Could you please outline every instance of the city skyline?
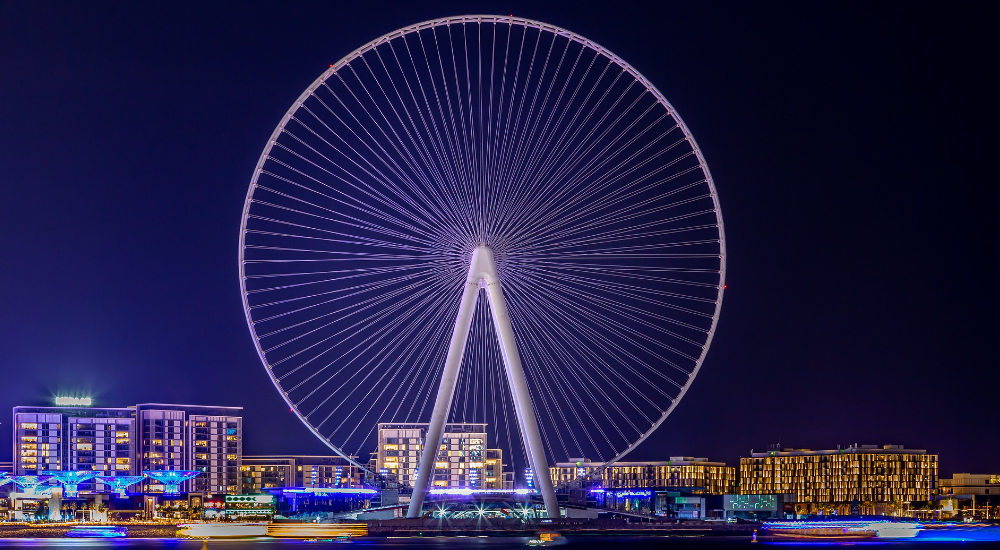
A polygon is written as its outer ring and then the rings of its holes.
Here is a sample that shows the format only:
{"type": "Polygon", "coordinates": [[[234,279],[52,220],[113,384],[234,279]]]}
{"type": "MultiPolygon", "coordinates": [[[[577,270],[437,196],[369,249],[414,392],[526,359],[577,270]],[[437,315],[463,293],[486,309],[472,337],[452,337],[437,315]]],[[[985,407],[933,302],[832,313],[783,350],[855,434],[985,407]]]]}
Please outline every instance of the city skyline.
{"type": "MultiPolygon", "coordinates": [[[[682,17],[660,14],[668,31],[654,37],[638,6],[612,13],[524,6],[517,14],[573,29],[620,53],[659,86],[686,118],[712,167],[727,223],[730,259],[727,298],[714,344],[688,396],[657,432],[626,460],[654,460],[669,456],[709,456],[729,463],[777,441],[788,447],[828,448],[839,443],[898,443],[939,453],[942,473],[995,471],[997,443],[980,438],[990,427],[988,414],[978,411],[999,379],[987,350],[993,322],[978,319],[994,298],[957,279],[950,267],[984,249],[987,217],[969,214],[989,201],[967,202],[940,190],[960,181],[985,181],[977,162],[950,162],[959,145],[937,139],[945,131],[977,137],[972,103],[946,102],[978,92],[956,90],[951,65],[919,65],[938,77],[928,83],[915,68],[921,60],[939,60],[918,38],[930,22],[924,14],[871,13],[870,22],[812,20],[809,14],[748,14],[749,7],[682,7],[682,17]],[[917,115],[923,105],[949,103],[949,115],[917,115]],[[838,23],[851,25],[855,41],[834,40],[838,23]]],[[[245,408],[249,454],[314,454],[328,452],[287,410],[259,363],[240,310],[235,257],[238,220],[246,185],[261,145],[296,93],[328,65],[382,32],[438,15],[475,11],[456,7],[398,7],[389,15],[357,9],[331,32],[327,8],[309,5],[296,14],[247,9],[236,26],[218,6],[201,21],[135,7],[116,13],[74,13],[75,8],[3,6],[4,20],[31,23],[3,30],[6,73],[0,142],[12,160],[0,169],[5,201],[3,258],[0,328],[7,336],[4,376],[14,388],[0,395],[0,407],[47,405],[54,394],[94,396],[96,407],[141,402],[209,403],[245,408]],[[251,38],[275,25],[271,20],[310,26],[311,32],[280,31],[262,44],[251,38]],[[52,37],[31,34],[49,24],[52,37]]],[[[11,425],[0,419],[0,437],[10,437],[11,425]]]]}

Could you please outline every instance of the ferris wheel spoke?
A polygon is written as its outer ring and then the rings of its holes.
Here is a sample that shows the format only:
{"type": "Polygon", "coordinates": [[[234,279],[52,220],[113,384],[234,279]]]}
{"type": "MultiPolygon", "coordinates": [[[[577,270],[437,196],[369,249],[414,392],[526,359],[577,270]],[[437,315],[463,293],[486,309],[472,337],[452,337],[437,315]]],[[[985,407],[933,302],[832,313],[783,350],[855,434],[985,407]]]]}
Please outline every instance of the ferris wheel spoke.
{"type": "MultiPolygon", "coordinates": [[[[664,303],[652,298],[643,297],[642,301],[646,308],[642,308],[609,299],[607,295],[621,292],[633,295],[661,295],[665,293],[650,289],[617,283],[608,283],[603,279],[588,277],[577,277],[570,275],[560,274],[560,278],[574,284],[580,294],[597,303],[604,305],[612,312],[615,308],[620,308],[638,315],[647,316],[658,321],[699,332],[703,334],[709,332],[706,327],[683,322],[674,318],[656,313],[654,309],[669,308],[669,303],[664,303]],[[603,295],[588,291],[589,287],[603,290],[603,295]]],[[[668,334],[675,335],[669,329],[657,327],[654,323],[649,323],[650,328],[668,334]]],[[[677,337],[695,345],[702,346],[697,342],[678,336],[677,337]]],[[[705,317],[710,318],[709,314],[701,313],[705,317]]],[[[686,314],[693,310],[685,310],[686,314]]]]}
{"type": "MultiPolygon", "coordinates": [[[[445,158],[444,152],[447,148],[441,138],[442,131],[438,127],[437,121],[433,114],[433,110],[428,97],[419,71],[414,71],[414,78],[422,99],[427,116],[421,108],[397,55],[390,42],[389,47],[393,52],[401,73],[410,93],[426,135],[432,137],[431,144],[442,172],[442,180],[446,190],[443,194],[453,212],[459,212],[463,209],[454,201],[457,196],[458,176],[453,168],[455,157],[451,155],[451,161],[445,158]]],[[[415,66],[416,62],[407,40],[404,36],[401,40],[410,60],[410,64],[415,66]]],[[[440,110],[440,101],[438,105],[440,110]]]]}
{"type": "MultiPolygon", "coordinates": [[[[299,295],[288,298],[266,302],[258,302],[249,307],[252,310],[281,305],[289,304],[294,302],[341,294],[335,298],[303,307],[286,313],[298,313],[314,307],[318,307],[351,298],[355,298],[376,291],[383,291],[387,288],[407,282],[413,283],[413,278],[410,274],[396,277],[358,284],[353,286],[305,295],[299,295]]],[[[257,323],[262,323],[279,317],[277,316],[260,318],[257,323]]],[[[259,336],[264,338],[274,333],[264,333],[259,336]]]]}
{"type": "MultiPolygon", "coordinates": [[[[511,152],[509,144],[513,132],[516,132],[520,117],[520,110],[519,108],[513,131],[510,126],[513,117],[514,103],[521,71],[525,43],[527,39],[527,32],[520,33],[521,38],[518,49],[507,108],[508,115],[504,124],[503,138],[499,143],[499,152],[495,176],[497,181],[501,182],[504,193],[498,201],[502,205],[508,201],[509,187],[506,183],[505,175],[508,165],[509,156],[511,152]]],[[[504,73],[501,85],[501,106],[507,77],[507,61],[505,57],[505,64],[504,73]]],[[[506,216],[503,208],[498,208],[498,215],[501,220],[506,216]]],[[[511,40],[510,36],[513,26],[508,25],[508,48],[511,40]]],[[[522,94],[522,106],[524,94],[522,94]]],[[[528,76],[530,79],[530,70],[528,76]]]]}
{"type": "Polygon", "coordinates": [[[530,130],[526,130],[527,140],[518,148],[522,151],[511,165],[516,167],[510,177],[511,181],[520,182],[527,166],[531,163],[537,151],[540,141],[545,135],[553,113],[558,107],[558,100],[552,108],[548,110],[549,100],[556,85],[572,41],[567,41],[556,62],[552,74],[548,79],[548,85],[537,112],[538,116],[532,117],[538,94],[545,83],[545,75],[556,45],[556,37],[553,36],[546,60],[539,78],[528,117],[533,119],[530,130]],[[548,111],[549,115],[539,133],[539,124],[545,117],[542,113],[548,111]]]}
{"type": "MultiPolygon", "coordinates": [[[[682,358],[693,362],[698,360],[689,354],[659,341],[643,332],[632,328],[614,318],[626,315],[619,311],[605,311],[600,308],[595,308],[583,300],[570,301],[566,300],[561,302],[574,313],[578,315],[587,315],[594,316],[603,314],[602,325],[608,331],[626,340],[628,344],[648,354],[656,359],[674,367],[686,376],[690,376],[690,371],[683,369],[674,362],[649,348],[643,341],[650,345],[657,346],[682,358]]],[[[644,319],[628,315],[636,323],[652,330],[657,330],[654,324],[650,323],[644,319]]],[[[571,287],[557,283],[550,283],[565,291],[581,290],[581,287],[571,287]]],[[[676,386],[677,382],[660,374],[676,386]]],[[[555,298],[556,302],[562,298],[555,298]]]]}
{"type": "MultiPolygon", "coordinates": [[[[584,383],[578,390],[572,387],[565,375],[566,366],[573,363],[571,351],[559,341],[550,339],[560,337],[557,328],[555,333],[543,323],[531,325],[535,330],[526,333],[540,359],[539,366],[544,364],[544,368],[535,369],[535,388],[547,387],[541,382],[546,378],[541,374],[548,371],[550,379],[554,380],[565,403],[573,414],[578,426],[595,426],[601,436],[609,445],[614,446],[614,444],[605,432],[591,411],[593,407],[583,401],[580,390],[590,398],[590,403],[600,406],[589,386],[584,383]],[[580,406],[589,420],[589,425],[578,411],[576,405],[580,406]],[[542,341],[551,342],[547,347],[542,341]],[[560,357],[556,357],[556,353],[560,353],[560,357]]],[[[563,418],[568,430],[577,446],[577,450],[580,456],[586,456],[576,436],[576,430],[568,422],[563,418]]],[[[601,448],[594,440],[589,430],[584,430],[584,434],[593,449],[601,448]]],[[[625,436],[618,425],[612,424],[621,437],[625,436]]],[[[522,324],[527,324],[524,316],[519,314],[522,324]]],[[[598,387],[598,391],[605,395],[603,391],[598,387]]],[[[607,400],[616,408],[613,401],[607,400]]]]}
{"type": "MultiPolygon", "coordinates": [[[[639,179],[633,180],[627,187],[608,194],[592,204],[584,204],[549,224],[545,232],[535,237],[537,242],[552,242],[579,233],[592,232],[599,228],[620,228],[625,213],[630,213],[632,218],[641,217],[646,214],[642,207],[648,207],[673,196],[695,189],[704,184],[704,180],[692,182],[658,194],[651,198],[642,200],[642,205],[626,205],[627,212],[618,212],[613,217],[608,215],[609,210],[631,199],[637,199],[647,192],[697,169],[697,167],[693,167],[649,183],[637,188],[632,186],[643,182],[639,179]],[[587,216],[594,216],[605,213],[594,220],[587,220],[587,216]]],[[[664,219],[656,219],[638,224],[629,229],[636,230],[668,224],[676,220],[664,219]]],[[[700,212],[707,215],[714,214],[714,208],[700,212]]]]}
{"type": "MultiPolygon", "coordinates": [[[[549,177],[545,176],[551,170],[547,169],[539,176],[535,178],[534,182],[540,183],[544,181],[560,181],[564,178],[564,174],[570,172],[581,159],[586,158],[586,154],[598,143],[596,141],[585,147],[586,143],[591,140],[593,134],[603,123],[617,105],[631,89],[631,84],[607,111],[603,117],[594,125],[594,129],[583,139],[569,156],[569,158],[578,157],[576,161],[568,160],[562,169],[549,177]]],[[[618,117],[618,121],[629,113],[642,97],[642,94],[618,117]]],[[[509,213],[517,210],[522,204],[509,204],[507,210],[509,219],[509,213]]],[[[529,191],[528,193],[520,193],[520,203],[525,198],[535,195],[529,191]]],[[[598,140],[602,138],[611,130],[610,124],[598,138],[598,140]]],[[[575,141],[575,136],[567,141],[567,145],[575,141]]],[[[594,109],[599,106],[595,104],[594,109]]],[[[583,128],[582,124],[578,130],[583,128]]],[[[552,165],[556,165],[553,160],[552,165]]]]}
{"type": "MultiPolygon", "coordinates": [[[[283,276],[304,276],[337,274],[337,277],[309,280],[304,280],[300,282],[291,282],[274,286],[250,288],[246,291],[246,295],[262,294],[268,292],[280,291],[313,285],[322,285],[328,283],[333,283],[355,279],[369,278],[377,274],[392,274],[426,268],[422,265],[414,264],[362,270],[358,269],[340,270],[329,272],[305,272],[281,274],[283,276]]],[[[247,279],[268,279],[275,278],[276,274],[256,277],[248,275],[247,279]]]]}
{"type": "MultiPolygon", "coordinates": [[[[406,152],[416,173],[424,174],[425,187],[415,191],[422,196],[425,190],[430,193],[431,200],[427,201],[428,206],[447,204],[447,198],[437,191],[437,185],[425,185],[432,181],[442,186],[446,183],[440,166],[433,161],[432,156],[424,141],[415,138],[421,134],[393,78],[392,73],[382,57],[378,49],[373,49],[374,54],[378,59],[392,88],[396,93],[396,102],[392,99],[377,77],[372,67],[364,57],[359,58],[372,77],[410,142],[410,147],[405,144],[378,104],[361,77],[352,67],[351,72],[393,132],[399,143],[406,152]],[[406,125],[396,106],[402,108],[411,125],[406,125]],[[422,161],[418,163],[412,155],[414,150],[422,161]],[[422,165],[423,169],[417,170],[417,165],[422,165]]],[[[341,81],[356,100],[361,101],[349,86],[341,77],[341,81]]],[[[373,117],[371,117],[376,126],[388,138],[380,123],[373,117]]],[[[395,141],[389,140],[396,147],[395,141]]],[[[404,79],[406,75],[401,73],[404,79]]],[[[430,137],[428,133],[425,137],[430,137]]]]}
{"type": "MultiPolygon", "coordinates": [[[[419,204],[419,200],[405,193],[382,174],[371,162],[366,162],[372,170],[364,170],[372,182],[380,184],[388,192],[381,192],[363,179],[356,176],[327,154],[321,152],[301,138],[297,134],[286,128],[284,133],[335,169],[346,174],[346,178],[311,160],[301,153],[281,143],[274,145],[315,168],[362,192],[367,199],[375,201],[393,210],[399,215],[412,218],[421,215],[421,221],[426,229],[429,217],[431,223],[438,221],[426,213],[428,208],[419,204]],[[396,199],[401,199],[402,203],[397,202],[396,199]],[[403,206],[408,204],[409,208],[403,206]]],[[[361,167],[358,163],[298,117],[292,120],[324,144],[340,157],[355,165],[361,167]]],[[[310,178],[335,192],[340,191],[316,179],[310,178]]],[[[405,182],[408,178],[394,170],[394,175],[405,182]]],[[[389,220],[390,218],[385,212],[377,212],[389,220]]],[[[396,223],[400,223],[398,217],[390,217],[396,223]]],[[[325,126],[330,133],[334,132],[329,126],[325,126]]],[[[300,171],[290,168],[300,174],[309,177],[300,171]]],[[[290,166],[276,159],[284,167],[290,166]]],[[[307,111],[315,118],[315,113],[307,111]]],[[[365,203],[359,203],[362,207],[365,203]]]]}
{"type": "MultiPolygon", "coordinates": [[[[624,376],[589,345],[572,332],[560,326],[559,321],[543,310],[538,315],[544,318],[550,328],[547,332],[553,337],[551,345],[560,347],[565,358],[572,357],[576,353],[611,387],[616,389],[622,398],[639,412],[644,414],[634,400],[625,395],[621,388],[631,389],[633,395],[637,395],[654,407],[658,405],[646,393],[641,391],[632,381],[624,376]],[[611,380],[606,373],[611,373],[617,380],[611,380]],[[567,345],[572,342],[572,347],[567,345]]],[[[595,382],[586,369],[573,367],[574,363],[572,360],[564,362],[577,373],[585,377],[600,391],[600,385],[595,382]]],[[[602,391],[604,398],[615,409],[620,412],[617,402],[606,393],[602,391]]],[[[622,413],[623,418],[630,424],[635,427],[628,416],[622,413]]],[[[589,391],[589,386],[584,386],[585,390],[589,391]]]]}
{"type": "Polygon", "coordinates": [[[258,235],[264,237],[273,237],[281,239],[309,241],[316,241],[320,244],[331,243],[338,245],[348,245],[354,247],[364,247],[376,249],[402,250],[408,252],[422,254],[428,256],[436,254],[432,249],[387,241],[382,241],[345,234],[340,238],[315,236],[306,234],[248,229],[246,235],[258,235]]]}
{"type": "MultiPolygon", "coordinates": [[[[528,174],[539,161],[543,152],[546,148],[559,124],[553,124],[553,119],[559,112],[563,116],[568,105],[563,106],[563,100],[571,84],[573,76],[583,56],[585,50],[581,48],[572,62],[561,87],[536,139],[534,145],[529,144],[531,152],[523,163],[520,174],[528,174]]],[[[555,73],[551,79],[552,86],[556,85],[559,71],[573,42],[567,41],[566,46],[555,73]]],[[[553,90],[550,88],[542,108],[547,104],[548,95],[553,90]]]]}
{"type": "MultiPolygon", "coordinates": [[[[397,343],[404,341],[409,334],[425,325],[419,321],[434,314],[436,310],[423,307],[421,309],[402,312],[399,318],[387,321],[385,326],[374,331],[376,324],[389,316],[380,315],[359,324],[359,329],[349,336],[357,336],[363,338],[346,350],[341,351],[339,355],[291,388],[292,392],[302,386],[336,363],[339,365],[334,372],[314,387],[312,391],[299,398],[298,405],[306,401],[332,381],[340,374],[353,367],[353,361],[385,339],[390,338],[397,343]],[[402,333],[394,334],[390,331],[401,326],[405,326],[402,333]]],[[[345,379],[339,387],[333,389],[326,398],[316,405],[306,416],[311,416],[344,388],[362,368],[353,368],[354,374],[345,379]]],[[[308,360],[310,362],[337,348],[337,343],[308,360]]],[[[416,303],[421,306],[428,306],[433,303],[427,296],[416,303]]],[[[322,423],[316,426],[317,430],[322,423]]],[[[289,376],[290,372],[283,376],[289,376]]]]}
{"type": "MultiPolygon", "coordinates": [[[[366,419],[371,417],[371,413],[377,405],[388,388],[393,386],[397,375],[404,370],[405,359],[409,358],[416,346],[409,346],[409,352],[400,361],[399,366],[394,369],[383,368],[385,361],[389,359],[389,355],[410,340],[407,333],[404,337],[398,336],[388,346],[384,353],[378,352],[383,356],[373,365],[371,364],[374,358],[367,363],[356,369],[355,373],[366,372],[365,377],[353,385],[362,387],[367,384],[370,388],[363,398],[356,400],[355,407],[345,414],[341,415],[343,419],[332,432],[337,433],[350,419],[355,418],[354,414],[364,402],[371,402],[370,406],[361,417],[366,419]],[[367,383],[368,378],[377,372],[383,373],[374,383],[367,383]],[[376,388],[381,388],[376,398],[369,400],[368,398],[376,388]],[[386,379],[390,372],[394,372],[392,376],[386,379]]],[[[427,323],[415,323],[410,326],[411,331],[418,328],[413,340],[418,341],[427,337],[432,325],[427,323]]],[[[348,402],[344,400],[331,410],[319,425],[323,424],[339,410],[340,406],[348,402]]],[[[353,422],[354,429],[346,436],[346,440],[350,441],[361,423],[353,422]]],[[[341,393],[339,389],[332,394],[341,393]]],[[[386,405],[386,409],[390,406],[391,402],[386,405]]]]}
{"type": "MultiPolygon", "coordinates": [[[[568,174],[576,172],[579,163],[586,159],[591,159],[590,154],[593,149],[605,140],[612,130],[616,128],[626,116],[632,115],[635,108],[639,106],[647,94],[641,89],[629,105],[620,111],[615,119],[607,124],[607,119],[618,110],[619,105],[631,94],[636,86],[634,81],[628,84],[610,105],[604,106],[604,101],[614,88],[615,84],[626,74],[621,71],[585,117],[583,123],[576,125],[576,129],[571,136],[563,140],[563,144],[559,151],[548,160],[536,181],[559,181],[567,179],[568,174]],[[590,119],[600,107],[603,112],[602,116],[591,127],[585,136],[579,139],[579,133],[585,129],[590,119]]],[[[655,101],[636,117],[638,120],[651,111],[655,105],[655,101]]]]}
{"type": "MultiPolygon", "coordinates": [[[[375,201],[391,208],[404,216],[414,217],[420,214],[424,218],[431,218],[432,222],[436,221],[429,213],[434,209],[418,204],[418,200],[409,197],[387,179],[375,166],[368,162],[370,169],[363,166],[299,118],[291,119],[315,138],[327,146],[334,153],[359,169],[374,183],[379,184],[383,189],[375,188],[363,178],[346,169],[338,162],[310,145],[286,127],[283,132],[301,145],[305,147],[334,168],[349,176],[345,178],[314,162],[309,162],[312,166],[363,193],[364,198],[375,201]],[[389,197],[401,197],[411,208],[405,208],[389,197]]],[[[271,157],[275,162],[336,192],[339,190],[323,183],[318,179],[307,175],[276,158],[271,157]]],[[[297,157],[301,157],[306,160],[302,154],[282,144],[275,144],[278,148],[284,150],[297,157]]],[[[441,212],[433,212],[438,216],[442,216],[441,212]]],[[[334,131],[327,126],[327,130],[331,133],[334,131]]],[[[384,219],[389,217],[382,212],[384,219]]]]}
{"type": "MultiPolygon", "coordinates": [[[[634,121],[626,127],[626,131],[620,133],[611,140],[598,155],[591,156],[588,163],[584,165],[583,169],[575,168],[574,173],[586,173],[586,169],[603,158],[608,163],[620,152],[643,137],[646,132],[656,126],[658,122],[664,119],[663,115],[649,123],[646,129],[633,136],[629,136],[629,131],[655,109],[655,102],[636,117],[634,121]],[[606,155],[609,150],[622,140],[626,140],[614,154],[606,155]]],[[[545,181],[536,178],[535,184],[543,184],[543,187],[534,189],[536,191],[547,189],[551,190],[554,183],[552,179],[545,181]]],[[[519,170],[516,181],[522,184],[527,180],[527,173],[523,170],[519,170]]],[[[625,116],[630,114],[637,103],[634,103],[614,122],[618,123],[625,116]]]]}
{"type": "MultiPolygon", "coordinates": [[[[360,315],[386,302],[390,302],[397,295],[410,293],[415,297],[421,297],[426,294],[431,294],[431,289],[420,290],[421,285],[417,283],[377,298],[372,298],[362,301],[360,305],[353,305],[336,312],[331,312],[318,317],[317,320],[340,313],[342,315],[305,333],[270,347],[264,351],[269,352],[343,322],[353,315],[360,315]]],[[[376,311],[346,327],[314,343],[286,356],[271,362],[272,368],[276,367],[333,339],[346,333],[346,337],[358,336],[362,331],[378,321],[383,319],[390,313],[402,308],[402,304],[393,304],[380,311],[376,311]]],[[[279,380],[293,374],[300,368],[304,367],[333,348],[327,348],[290,371],[280,376],[279,380]]]]}
{"type": "MultiPolygon", "coordinates": [[[[590,183],[581,189],[577,189],[573,182],[563,182],[563,189],[556,193],[551,193],[549,198],[529,213],[538,217],[540,224],[556,218],[560,214],[572,207],[590,200],[598,193],[619,182],[655,158],[650,158],[626,168],[629,163],[649,148],[654,146],[664,137],[674,130],[669,129],[657,138],[644,145],[637,151],[598,177],[589,177],[589,174],[581,175],[578,180],[590,179],[590,183]],[[538,208],[550,208],[545,215],[538,215],[538,208]],[[572,197],[567,198],[567,192],[570,188],[574,191],[572,197]]],[[[656,157],[665,154],[685,140],[680,140],[656,153],[656,157]]],[[[628,186],[639,182],[642,178],[638,178],[624,184],[628,186]]],[[[683,156],[674,161],[683,160],[683,156]]]]}
{"type": "MultiPolygon", "coordinates": [[[[638,231],[634,228],[615,230],[597,233],[583,233],[563,241],[565,247],[571,249],[581,247],[585,248],[590,245],[605,244],[636,240],[649,241],[655,238],[694,232],[717,231],[717,224],[700,224],[695,225],[648,231],[638,231]]],[[[543,255],[547,253],[557,252],[562,248],[550,240],[547,244],[537,243],[525,245],[524,250],[533,255],[543,255]]],[[[717,243],[718,239],[711,239],[717,243]]]]}
{"type": "MultiPolygon", "coordinates": [[[[362,110],[368,115],[376,129],[381,133],[385,141],[391,145],[399,157],[421,183],[423,187],[417,185],[411,180],[407,178],[408,189],[418,197],[431,209],[436,201],[432,201],[424,192],[422,188],[433,188],[432,177],[425,169],[421,168],[421,163],[426,168],[426,163],[418,162],[410,149],[388,119],[383,111],[356,71],[351,67],[350,72],[356,79],[375,109],[381,115],[382,123],[377,119],[341,75],[337,75],[338,79],[362,110]],[[383,121],[388,127],[388,131],[383,126],[383,121]]],[[[341,105],[344,109],[350,112],[349,108],[331,88],[324,81],[324,87],[341,105]]],[[[378,139],[371,137],[375,143],[380,143],[378,139]]],[[[371,71],[366,61],[365,66],[371,71]]],[[[364,125],[355,117],[359,124],[364,125]]],[[[440,217],[440,212],[434,208],[440,217]]]]}
{"type": "MultiPolygon", "coordinates": [[[[581,341],[590,346],[599,346],[606,355],[619,356],[629,360],[621,362],[622,366],[665,397],[673,398],[643,374],[632,365],[649,366],[634,354],[636,352],[642,352],[659,361],[670,364],[676,368],[681,369],[667,359],[637,342],[631,337],[612,329],[608,331],[628,344],[630,349],[611,339],[583,321],[590,312],[582,311],[582,305],[561,297],[538,297],[536,301],[540,307],[543,303],[546,307],[561,313],[560,317],[564,326],[576,329],[581,334],[581,341]]],[[[679,389],[683,386],[659,370],[649,368],[648,370],[659,379],[679,389]]],[[[602,322],[608,319],[599,317],[602,322]]]]}
{"type": "MultiPolygon", "coordinates": [[[[344,212],[319,206],[303,199],[290,194],[276,191],[262,184],[258,184],[256,189],[270,193],[278,197],[288,199],[295,202],[299,206],[311,207],[324,213],[320,214],[269,202],[258,199],[254,199],[255,204],[281,210],[299,215],[306,216],[328,221],[332,223],[352,227],[382,235],[406,239],[406,234],[391,228],[374,224],[352,216],[347,216],[344,212]],[[342,217],[329,217],[333,215],[342,217]]],[[[430,236],[419,231],[414,231],[411,235],[421,235],[413,239],[421,242],[420,237],[429,238],[430,236]]],[[[267,174],[276,178],[295,185],[291,180],[267,174]]]]}
{"type": "MultiPolygon", "coordinates": [[[[406,124],[384,87],[379,82],[379,87],[406,133],[429,173],[442,189],[446,186],[439,166],[434,160],[431,148],[436,148],[436,144],[431,141],[431,147],[426,146],[428,139],[415,139],[415,136],[422,135],[429,138],[429,134],[421,134],[406,101],[400,93],[400,88],[393,77],[392,72],[378,49],[374,49],[373,52],[383,69],[391,87],[396,93],[398,104],[405,114],[410,125],[406,124]]],[[[430,190],[437,204],[446,204],[447,200],[442,195],[433,185],[430,190]]],[[[416,100],[405,74],[401,75],[415,105],[416,100]]],[[[399,66],[399,61],[390,42],[390,49],[399,66]]],[[[365,65],[374,76],[374,72],[365,59],[365,65]]],[[[422,119],[422,114],[417,107],[418,114],[422,119]]]]}
{"type": "MultiPolygon", "coordinates": [[[[605,294],[584,291],[588,287],[588,283],[582,283],[571,286],[566,284],[567,289],[572,288],[578,290],[581,297],[586,297],[590,302],[604,307],[608,311],[615,311],[615,316],[623,318],[629,322],[646,327],[651,331],[670,337],[678,341],[696,347],[700,354],[703,347],[702,343],[661,326],[646,319],[654,319],[662,323],[675,324],[688,327],[700,334],[704,334],[707,330],[703,328],[683,323],[672,318],[663,316],[652,312],[608,299],[605,294]]],[[[682,352],[668,348],[691,360],[696,360],[682,352]]]]}
{"type": "Polygon", "coordinates": [[[563,144],[567,147],[575,141],[576,137],[586,124],[590,117],[599,105],[595,105],[588,115],[577,125],[578,118],[607,73],[611,65],[606,65],[582,101],[576,103],[576,111],[564,127],[563,121],[598,57],[595,55],[577,85],[555,123],[554,128],[563,130],[550,132],[543,146],[535,157],[535,161],[526,168],[526,177],[535,181],[554,180],[546,175],[562,160],[562,155],[565,151],[563,144]],[[558,134],[558,138],[553,144],[552,141],[558,134]]]}
{"type": "MultiPolygon", "coordinates": [[[[461,183],[468,180],[468,174],[465,170],[465,165],[461,150],[458,144],[457,129],[455,123],[447,81],[444,77],[443,68],[437,42],[437,32],[432,28],[431,33],[433,37],[439,65],[442,69],[442,85],[440,91],[431,65],[431,61],[422,34],[417,35],[423,57],[424,64],[437,108],[437,113],[447,144],[447,148],[451,160],[449,164],[452,174],[451,185],[450,189],[454,197],[456,212],[469,212],[471,208],[471,199],[467,187],[461,183]],[[450,116],[446,115],[441,99],[441,93],[445,94],[445,99],[450,116]]],[[[465,215],[464,226],[467,230],[472,230],[471,217],[465,215]]],[[[428,103],[429,113],[431,109],[428,103]]]]}

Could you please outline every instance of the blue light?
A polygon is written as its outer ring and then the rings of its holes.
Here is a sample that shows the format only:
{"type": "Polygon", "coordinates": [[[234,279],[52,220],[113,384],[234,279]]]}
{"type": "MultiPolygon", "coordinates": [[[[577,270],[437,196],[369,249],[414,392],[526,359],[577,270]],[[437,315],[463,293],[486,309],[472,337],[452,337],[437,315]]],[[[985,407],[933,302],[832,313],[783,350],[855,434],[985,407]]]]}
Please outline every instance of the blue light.
{"type": "Polygon", "coordinates": [[[46,471],[42,474],[50,477],[63,486],[66,498],[74,498],[78,496],[78,485],[97,477],[99,472],[88,470],[82,470],[80,471],[46,471]]]}
{"type": "Polygon", "coordinates": [[[646,490],[620,490],[618,491],[607,491],[607,494],[610,494],[616,497],[652,497],[652,491],[646,490]]]}
{"type": "Polygon", "coordinates": [[[66,537],[81,538],[119,538],[127,536],[127,529],[123,526],[73,526],[65,535],[66,537]]]}
{"type": "Polygon", "coordinates": [[[201,472],[195,471],[173,470],[152,470],[148,471],[144,471],[143,474],[165,484],[164,494],[178,494],[180,484],[201,474],[201,472]]]}
{"type": "Polygon", "coordinates": [[[125,490],[128,486],[133,485],[145,479],[145,476],[98,476],[98,480],[102,483],[110,487],[117,492],[118,497],[126,497],[125,490]]]}

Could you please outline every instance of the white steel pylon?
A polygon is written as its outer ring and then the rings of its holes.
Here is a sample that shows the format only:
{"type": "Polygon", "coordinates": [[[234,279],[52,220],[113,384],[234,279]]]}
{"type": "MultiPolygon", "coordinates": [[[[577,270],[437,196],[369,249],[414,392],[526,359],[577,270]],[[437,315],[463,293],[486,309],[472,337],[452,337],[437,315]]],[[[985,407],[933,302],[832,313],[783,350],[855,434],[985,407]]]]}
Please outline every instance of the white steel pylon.
{"type": "Polygon", "coordinates": [[[486,289],[494,323],[504,361],[507,378],[511,389],[518,423],[533,474],[534,485],[540,490],[549,518],[560,518],[558,502],[552,484],[525,376],[510,321],[492,250],[481,244],[473,253],[467,283],[465,287],[430,423],[424,439],[424,445],[407,516],[411,518],[419,517],[430,479],[434,470],[447,416],[450,410],[480,288],[486,289]]]}

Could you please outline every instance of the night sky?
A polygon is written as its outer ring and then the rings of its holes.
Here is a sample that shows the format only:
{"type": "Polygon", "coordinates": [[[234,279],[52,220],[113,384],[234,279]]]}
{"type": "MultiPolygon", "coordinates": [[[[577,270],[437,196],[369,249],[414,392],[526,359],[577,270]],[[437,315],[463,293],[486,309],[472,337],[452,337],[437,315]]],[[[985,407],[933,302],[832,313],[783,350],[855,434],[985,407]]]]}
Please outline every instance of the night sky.
{"type": "MultiPolygon", "coordinates": [[[[783,447],[830,448],[840,444],[902,444],[940,454],[941,472],[1000,473],[996,298],[991,281],[997,270],[995,216],[998,38],[986,14],[954,3],[886,8],[867,5],[685,2],[550,4],[531,2],[335,3],[106,3],[0,2],[0,406],[0,441],[10,441],[10,407],[49,404],[56,393],[93,395],[100,406],[163,402],[244,406],[247,454],[329,453],[287,409],[258,359],[242,311],[237,264],[238,230],[249,179],[264,143],[290,104],[328,65],[381,34],[418,21],[463,13],[509,13],[562,26],[598,42],[631,63],[663,92],[692,130],[712,170],[723,210],[728,248],[728,287],[715,340],[697,380],[674,414],[629,459],[658,459],[684,454],[731,462],[779,441],[783,447]]],[[[11,460],[11,447],[0,444],[0,460],[11,460]]]]}

